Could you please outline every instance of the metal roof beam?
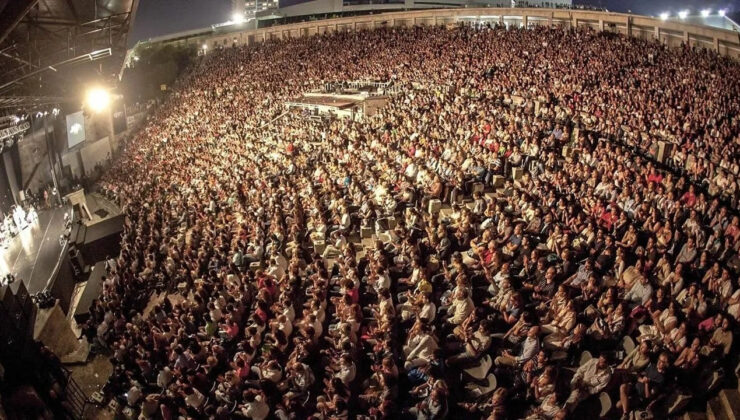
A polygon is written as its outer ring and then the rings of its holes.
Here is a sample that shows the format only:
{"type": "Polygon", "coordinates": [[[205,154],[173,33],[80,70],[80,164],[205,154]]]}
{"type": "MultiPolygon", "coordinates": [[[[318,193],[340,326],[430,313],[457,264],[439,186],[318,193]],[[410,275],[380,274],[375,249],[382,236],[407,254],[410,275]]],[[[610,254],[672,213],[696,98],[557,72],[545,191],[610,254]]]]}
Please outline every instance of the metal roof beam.
{"type": "Polygon", "coordinates": [[[15,1],[10,1],[2,11],[2,15],[0,18],[0,39],[0,44],[4,41],[20,22],[38,2],[40,0],[13,0],[15,1]]]}
{"type": "Polygon", "coordinates": [[[66,0],[66,3],[70,10],[76,21],[79,21],[79,16],[72,0],[66,0]]]}

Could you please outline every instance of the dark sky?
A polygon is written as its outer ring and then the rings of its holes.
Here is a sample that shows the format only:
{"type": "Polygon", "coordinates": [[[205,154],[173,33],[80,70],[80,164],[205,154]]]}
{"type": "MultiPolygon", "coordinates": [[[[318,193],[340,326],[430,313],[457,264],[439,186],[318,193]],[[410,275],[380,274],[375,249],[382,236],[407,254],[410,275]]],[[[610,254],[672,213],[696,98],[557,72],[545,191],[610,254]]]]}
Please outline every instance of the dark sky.
{"type": "MultiPolygon", "coordinates": [[[[130,44],[153,37],[181,31],[206,27],[212,24],[227,21],[231,15],[231,0],[141,0],[139,6],[135,22],[129,38],[130,44]]],[[[740,0],[575,0],[575,4],[589,4],[607,8],[611,11],[624,12],[630,10],[634,13],[656,15],[664,11],[668,11],[675,15],[680,10],[685,8],[699,10],[704,8],[721,9],[726,9],[730,12],[740,12],[740,0]]]]}
{"type": "Polygon", "coordinates": [[[228,21],[231,14],[231,0],[140,0],[134,24],[129,37],[129,44],[133,44],[137,41],[177,32],[210,26],[211,24],[228,21]]]}
{"type": "Polygon", "coordinates": [[[687,9],[697,11],[702,9],[709,8],[715,11],[721,9],[727,9],[729,12],[740,11],[740,0],[573,0],[577,4],[588,4],[606,8],[611,11],[618,12],[625,12],[630,10],[634,13],[650,15],[657,15],[662,12],[670,12],[675,16],[681,9],[687,9]]]}

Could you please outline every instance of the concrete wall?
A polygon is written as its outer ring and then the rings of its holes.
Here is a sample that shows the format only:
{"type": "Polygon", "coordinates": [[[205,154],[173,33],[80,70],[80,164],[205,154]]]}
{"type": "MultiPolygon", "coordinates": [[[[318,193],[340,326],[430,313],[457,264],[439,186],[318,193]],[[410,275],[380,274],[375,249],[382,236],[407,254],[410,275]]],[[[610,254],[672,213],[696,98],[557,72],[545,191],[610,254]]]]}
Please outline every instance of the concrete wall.
{"type": "MultiPolygon", "coordinates": [[[[645,16],[594,11],[582,11],[563,9],[526,8],[463,8],[401,11],[305,22],[248,30],[226,34],[216,34],[206,37],[198,38],[197,42],[206,43],[209,48],[246,44],[272,39],[308,36],[341,30],[351,30],[368,29],[380,26],[447,25],[467,21],[485,21],[504,22],[510,25],[537,24],[555,25],[567,28],[586,26],[599,30],[606,30],[645,39],[659,39],[670,47],[679,47],[683,41],[701,47],[708,47],[726,56],[740,59],[740,37],[734,31],[674,21],[663,21],[659,19],[645,16]]],[[[340,0],[317,0],[317,2],[335,2],[340,0]]]]}
{"type": "Polygon", "coordinates": [[[35,193],[40,188],[52,182],[50,166],[47,147],[44,130],[41,128],[34,131],[30,130],[18,144],[19,151],[21,172],[20,187],[31,188],[35,193]]]}
{"type": "Polygon", "coordinates": [[[96,165],[100,165],[105,167],[106,163],[111,159],[112,155],[111,145],[108,136],[95,142],[90,143],[88,142],[80,151],[80,155],[81,161],[85,175],[89,175],[93,172],[96,165]]]}
{"type": "Polygon", "coordinates": [[[63,166],[70,166],[72,176],[76,178],[80,178],[84,175],[83,166],[80,157],[79,150],[73,150],[62,155],[62,162],[63,166]]]}

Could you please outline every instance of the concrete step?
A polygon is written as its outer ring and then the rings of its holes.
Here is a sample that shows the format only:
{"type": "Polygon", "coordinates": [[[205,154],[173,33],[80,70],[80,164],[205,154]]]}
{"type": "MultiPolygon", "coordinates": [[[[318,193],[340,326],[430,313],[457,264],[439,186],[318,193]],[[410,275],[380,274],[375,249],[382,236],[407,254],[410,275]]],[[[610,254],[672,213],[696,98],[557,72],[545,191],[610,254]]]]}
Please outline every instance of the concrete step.
{"type": "Polygon", "coordinates": [[[444,217],[449,217],[452,213],[454,211],[450,208],[443,208],[439,211],[443,218],[444,217]]]}
{"type": "Polygon", "coordinates": [[[705,420],[708,418],[707,417],[706,413],[696,412],[687,412],[683,414],[682,420],[705,420]]]}
{"type": "Polygon", "coordinates": [[[724,409],[718,397],[712,399],[708,401],[707,406],[707,420],[728,420],[724,415],[724,409]]]}
{"type": "Polygon", "coordinates": [[[726,418],[730,420],[740,420],[740,393],[735,389],[724,389],[720,391],[719,396],[718,397],[724,409],[724,413],[727,417],[726,418]]]}

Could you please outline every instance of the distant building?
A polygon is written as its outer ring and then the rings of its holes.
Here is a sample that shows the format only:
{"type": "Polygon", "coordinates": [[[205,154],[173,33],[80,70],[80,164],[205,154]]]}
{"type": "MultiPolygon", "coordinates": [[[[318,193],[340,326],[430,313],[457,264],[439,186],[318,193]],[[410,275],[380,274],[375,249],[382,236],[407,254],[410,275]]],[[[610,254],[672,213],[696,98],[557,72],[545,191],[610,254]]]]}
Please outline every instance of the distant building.
{"type": "Polygon", "coordinates": [[[232,0],[232,13],[243,16],[248,21],[254,18],[256,13],[269,9],[278,7],[278,0],[232,0]]]}
{"type": "MultiPolygon", "coordinates": [[[[492,7],[532,7],[569,8],[573,7],[572,0],[279,0],[278,5],[256,12],[260,27],[271,25],[273,21],[298,20],[302,17],[334,15],[351,15],[384,11],[395,11],[421,9],[448,8],[460,7],[465,8],[492,7]]],[[[249,2],[253,8],[255,2],[249,2]]]]}

